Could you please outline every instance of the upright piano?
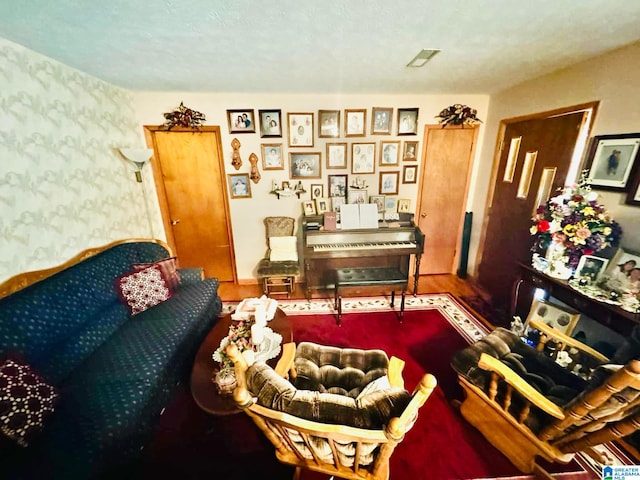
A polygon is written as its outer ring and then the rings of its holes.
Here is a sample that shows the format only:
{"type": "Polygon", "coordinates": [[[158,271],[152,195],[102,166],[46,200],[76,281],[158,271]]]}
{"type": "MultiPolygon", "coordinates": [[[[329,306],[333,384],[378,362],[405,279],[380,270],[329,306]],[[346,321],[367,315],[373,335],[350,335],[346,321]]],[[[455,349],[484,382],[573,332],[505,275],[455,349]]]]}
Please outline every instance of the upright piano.
{"type": "Polygon", "coordinates": [[[330,290],[334,288],[334,271],[341,268],[372,267],[392,267],[398,269],[409,277],[410,257],[414,254],[413,293],[417,294],[420,261],[424,245],[424,236],[418,226],[414,224],[411,214],[411,220],[400,222],[401,226],[381,222],[379,228],[371,229],[357,229],[328,231],[307,229],[307,223],[303,223],[304,261],[307,299],[311,298],[311,291],[319,289],[330,290]]]}

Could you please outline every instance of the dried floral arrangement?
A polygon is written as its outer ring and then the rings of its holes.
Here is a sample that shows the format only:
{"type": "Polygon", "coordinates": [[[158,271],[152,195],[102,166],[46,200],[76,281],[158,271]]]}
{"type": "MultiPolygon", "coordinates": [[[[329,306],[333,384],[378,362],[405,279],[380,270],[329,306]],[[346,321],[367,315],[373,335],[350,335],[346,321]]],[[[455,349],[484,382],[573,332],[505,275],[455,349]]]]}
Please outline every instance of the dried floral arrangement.
{"type": "Polygon", "coordinates": [[[442,110],[435,118],[437,118],[439,123],[444,127],[448,125],[474,126],[483,122],[477,118],[477,110],[466,105],[458,104],[454,104],[442,110]]]}
{"type": "Polygon", "coordinates": [[[174,127],[183,127],[199,129],[202,125],[202,124],[206,119],[204,114],[184,106],[183,102],[181,102],[179,108],[171,112],[164,113],[164,117],[166,121],[163,126],[168,130],[174,127]]]}

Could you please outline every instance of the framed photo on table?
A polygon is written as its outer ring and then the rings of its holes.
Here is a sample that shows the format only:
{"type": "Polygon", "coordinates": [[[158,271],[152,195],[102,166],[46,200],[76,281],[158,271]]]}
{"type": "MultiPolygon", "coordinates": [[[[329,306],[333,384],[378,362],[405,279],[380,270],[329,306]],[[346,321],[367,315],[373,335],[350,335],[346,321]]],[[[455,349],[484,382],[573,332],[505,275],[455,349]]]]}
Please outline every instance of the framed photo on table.
{"type": "Polygon", "coordinates": [[[352,162],[351,169],[351,173],[356,174],[360,174],[375,173],[375,142],[369,142],[365,143],[352,143],[352,152],[351,156],[352,162]]]}
{"type": "Polygon", "coordinates": [[[418,108],[405,108],[403,109],[398,109],[397,120],[397,135],[417,135],[418,114],[419,110],[418,108]]]}
{"type": "Polygon", "coordinates": [[[371,134],[374,135],[391,135],[392,120],[393,108],[388,108],[372,107],[371,134]]]}
{"type": "Polygon", "coordinates": [[[586,278],[590,284],[594,283],[604,272],[609,260],[607,259],[591,255],[583,255],[580,259],[579,263],[576,269],[576,273],[574,277],[579,279],[582,278],[586,278]]]}
{"type": "Polygon", "coordinates": [[[282,137],[281,110],[259,110],[260,128],[260,137],[282,137]]]}
{"type": "Polygon", "coordinates": [[[340,135],[340,110],[318,110],[318,138],[338,138],[340,135]]]}
{"type": "Polygon", "coordinates": [[[284,161],[282,154],[282,143],[278,144],[261,144],[262,162],[263,170],[283,170],[285,166],[284,161]]]}
{"type": "Polygon", "coordinates": [[[592,139],[587,156],[586,165],[589,170],[588,176],[590,185],[594,188],[617,190],[627,190],[627,186],[630,181],[630,177],[635,165],[638,161],[640,153],[640,133],[632,134],[607,135],[597,136],[592,139]]]}
{"type": "Polygon", "coordinates": [[[345,109],[345,137],[365,136],[366,122],[366,109],[345,109]]]}
{"type": "Polygon", "coordinates": [[[229,131],[229,133],[255,133],[256,131],[254,115],[254,109],[241,109],[239,110],[227,110],[227,116],[229,131]]]}
{"type": "Polygon", "coordinates": [[[288,113],[288,138],[290,147],[313,147],[314,143],[314,130],[313,113],[288,113]]]}
{"type": "Polygon", "coordinates": [[[368,194],[367,190],[361,189],[350,189],[347,196],[347,204],[361,204],[368,203],[368,194]]]}

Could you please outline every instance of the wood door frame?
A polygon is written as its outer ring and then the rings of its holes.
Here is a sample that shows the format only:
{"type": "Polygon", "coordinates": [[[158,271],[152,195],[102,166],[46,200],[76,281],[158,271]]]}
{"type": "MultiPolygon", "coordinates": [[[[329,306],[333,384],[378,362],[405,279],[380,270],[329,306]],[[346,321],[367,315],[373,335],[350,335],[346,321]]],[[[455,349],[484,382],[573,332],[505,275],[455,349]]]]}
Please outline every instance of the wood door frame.
{"type": "MultiPolygon", "coordinates": [[[[158,162],[153,156],[150,162],[152,169],[158,202],[160,209],[167,243],[173,252],[177,252],[169,211],[167,196],[163,179],[163,173],[159,160],[158,162]]],[[[232,263],[232,270],[235,284],[238,280],[235,258],[235,251],[231,226],[232,221],[230,212],[229,197],[226,178],[222,178],[223,196],[224,201],[223,206],[226,218],[228,219],[227,226],[227,234],[230,245],[230,252],[232,263]]],[[[223,176],[225,175],[224,156],[221,147],[221,135],[219,126],[203,126],[196,130],[184,127],[175,127],[170,130],[173,132],[189,132],[193,133],[202,132],[212,132],[217,134],[218,141],[215,146],[218,154],[218,163],[223,176]]],[[[157,147],[154,134],[160,131],[167,131],[166,127],[162,125],[155,126],[143,125],[146,142],[148,147],[153,149],[155,154],[157,147]]]]}
{"type": "MultiPolygon", "coordinates": [[[[503,148],[505,147],[504,136],[506,130],[509,124],[530,120],[543,119],[555,116],[568,114],[585,110],[591,109],[592,112],[587,129],[589,133],[592,131],[600,101],[594,101],[537,113],[508,118],[500,120],[494,151],[491,175],[482,219],[482,223],[478,246],[478,250],[472,271],[472,277],[477,278],[484,251],[488,225],[491,211],[493,204],[495,191],[503,148]]],[[[584,153],[581,162],[584,163],[584,153]]]]}
{"type": "MultiPolygon", "coordinates": [[[[451,125],[444,127],[440,124],[425,124],[423,131],[423,144],[420,164],[418,169],[419,181],[416,204],[416,212],[415,214],[419,216],[422,203],[424,180],[424,173],[428,143],[428,134],[430,130],[443,129],[474,130],[474,135],[470,155],[470,160],[465,183],[465,190],[464,192],[465,204],[462,210],[458,225],[458,231],[456,243],[456,249],[453,260],[453,268],[457,263],[458,265],[461,251],[462,235],[464,228],[464,222],[466,207],[468,200],[468,195],[470,188],[470,183],[476,159],[476,151],[477,141],[479,134],[479,126],[457,126],[451,125]]],[[[451,273],[455,273],[456,269],[454,267],[451,273]]],[[[411,269],[413,274],[414,269],[412,264],[411,269]]],[[[417,225],[419,220],[414,220],[417,225]]],[[[426,236],[429,232],[423,232],[426,236]]]]}

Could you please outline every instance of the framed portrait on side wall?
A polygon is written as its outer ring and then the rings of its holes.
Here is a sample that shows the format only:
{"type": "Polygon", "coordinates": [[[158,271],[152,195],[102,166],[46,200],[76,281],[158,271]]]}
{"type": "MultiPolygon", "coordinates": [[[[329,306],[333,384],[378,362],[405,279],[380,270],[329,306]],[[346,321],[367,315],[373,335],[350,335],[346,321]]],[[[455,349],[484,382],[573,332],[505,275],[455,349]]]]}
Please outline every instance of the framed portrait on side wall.
{"type": "Polygon", "coordinates": [[[417,135],[418,117],[419,108],[405,108],[403,109],[398,109],[397,120],[397,125],[398,135],[417,135]]]}
{"type": "Polygon", "coordinates": [[[229,129],[229,133],[255,133],[256,129],[253,109],[242,109],[238,110],[227,110],[227,117],[229,129]]]}
{"type": "Polygon", "coordinates": [[[314,143],[314,130],[313,113],[288,113],[288,123],[289,147],[313,147],[314,143]]]}
{"type": "Polygon", "coordinates": [[[589,170],[588,176],[590,185],[595,188],[626,191],[634,166],[638,161],[640,154],[640,133],[634,134],[604,135],[594,137],[590,145],[586,163],[589,170]]]}
{"type": "Polygon", "coordinates": [[[281,116],[281,110],[259,110],[260,126],[260,133],[261,137],[282,137],[281,116]]]}

